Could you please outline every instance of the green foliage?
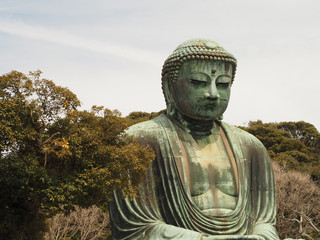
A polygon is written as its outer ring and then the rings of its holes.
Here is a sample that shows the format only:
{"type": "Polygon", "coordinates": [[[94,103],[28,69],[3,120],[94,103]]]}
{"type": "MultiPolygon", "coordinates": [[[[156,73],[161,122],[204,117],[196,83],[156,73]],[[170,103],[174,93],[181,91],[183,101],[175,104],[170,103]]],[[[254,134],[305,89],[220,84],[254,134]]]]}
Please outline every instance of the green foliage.
{"type": "Polygon", "coordinates": [[[42,72],[38,71],[31,73],[27,76],[16,71],[0,76],[0,118],[0,212],[2,219],[0,226],[0,239],[37,239],[41,237],[45,218],[64,209],[71,209],[73,205],[88,206],[95,204],[101,207],[105,207],[114,189],[123,188],[125,194],[132,198],[136,195],[137,186],[155,155],[150,148],[141,146],[123,132],[128,126],[128,119],[122,118],[119,112],[95,106],[89,111],[79,111],[80,102],[74,94],[66,88],[55,85],[52,81],[40,78],[42,72]]]}
{"type": "Polygon", "coordinates": [[[160,110],[162,111],[149,113],[145,112],[132,112],[125,118],[128,120],[128,124],[131,125],[141,122],[145,121],[150,120],[160,115],[161,114],[163,114],[167,111],[165,110],[160,110]]]}
{"type": "Polygon", "coordinates": [[[121,117],[119,112],[106,109],[94,106],[91,111],[75,111],[57,123],[52,127],[67,139],[69,154],[61,158],[55,154],[50,155],[47,163],[47,167],[58,172],[62,181],[68,180],[68,185],[61,185],[69,190],[62,189],[55,190],[61,192],[71,192],[69,198],[75,198],[74,200],[65,202],[65,199],[54,199],[59,205],[66,204],[70,206],[73,204],[89,206],[93,203],[100,205],[105,204],[110,198],[110,193],[116,188],[124,189],[127,195],[131,197],[135,196],[137,186],[149,165],[150,161],[154,158],[154,154],[150,148],[141,146],[134,141],[131,137],[121,134],[127,127],[127,121],[121,117]]]}
{"type": "Polygon", "coordinates": [[[43,190],[48,186],[49,179],[45,171],[41,168],[40,168],[37,160],[30,156],[21,157],[11,154],[6,157],[1,159],[0,164],[0,202],[1,210],[0,233],[1,239],[40,239],[41,237],[40,232],[45,230],[45,225],[37,224],[43,222],[45,216],[41,212],[39,207],[44,194],[43,190]]]}
{"type": "Polygon", "coordinates": [[[301,121],[297,122],[264,123],[259,120],[255,122],[249,122],[248,127],[240,127],[256,136],[266,147],[271,157],[277,162],[291,170],[296,170],[309,173],[315,181],[320,181],[320,169],[319,165],[320,161],[320,134],[316,128],[312,124],[301,121]]]}

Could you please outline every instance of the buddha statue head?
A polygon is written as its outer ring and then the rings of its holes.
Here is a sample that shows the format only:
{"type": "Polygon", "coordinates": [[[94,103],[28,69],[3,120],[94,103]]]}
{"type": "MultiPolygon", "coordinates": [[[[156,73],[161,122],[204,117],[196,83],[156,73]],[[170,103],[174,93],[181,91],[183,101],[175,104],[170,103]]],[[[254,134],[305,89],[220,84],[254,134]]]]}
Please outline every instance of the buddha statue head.
{"type": "Polygon", "coordinates": [[[167,106],[167,114],[174,117],[178,114],[196,120],[218,120],[222,119],[222,115],[228,106],[231,85],[234,79],[236,68],[236,59],[218,44],[212,40],[202,39],[193,39],[185,42],[178,46],[165,62],[162,71],[162,87],[167,106]]]}

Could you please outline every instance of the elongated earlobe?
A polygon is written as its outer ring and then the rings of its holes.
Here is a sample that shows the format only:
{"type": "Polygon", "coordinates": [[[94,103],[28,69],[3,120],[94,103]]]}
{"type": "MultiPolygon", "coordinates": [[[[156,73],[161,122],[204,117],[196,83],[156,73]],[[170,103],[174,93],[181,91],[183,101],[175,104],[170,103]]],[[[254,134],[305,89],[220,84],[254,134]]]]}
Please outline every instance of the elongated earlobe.
{"type": "Polygon", "coordinates": [[[166,77],[165,75],[162,83],[163,83],[162,89],[163,87],[163,92],[165,97],[167,108],[167,113],[169,116],[173,116],[175,114],[176,110],[174,100],[172,96],[171,90],[169,85],[170,83],[168,81],[168,75],[166,75],[166,77]]]}

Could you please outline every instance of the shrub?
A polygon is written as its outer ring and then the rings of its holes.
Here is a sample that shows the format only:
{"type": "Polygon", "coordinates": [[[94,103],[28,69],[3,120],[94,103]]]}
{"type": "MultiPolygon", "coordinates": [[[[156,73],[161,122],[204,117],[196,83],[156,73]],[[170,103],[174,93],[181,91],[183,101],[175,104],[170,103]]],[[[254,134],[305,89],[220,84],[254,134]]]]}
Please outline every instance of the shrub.
{"type": "Polygon", "coordinates": [[[277,229],[281,239],[290,237],[293,238],[316,239],[320,239],[320,228],[319,230],[320,222],[320,187],[313,182],[308,174],[295,171],[287,171],[277,163],[273,162],[273,165],[275,176],[277,192],[277,229]]]}
{"type": "Polygon", "coordinates": [[[110,235],[109,222],[109,215],[101,210],[101,209],[94,205],[88,208],[82,208],[78,206],[75,206],[73,211],[68,214],[56,214],[53,218],[49,220],[49,232],[46,233],[44,237],[45,240],[76,239],[83,240],[87,240],[102,239],[100,238],[106,239],[110,235]]]}

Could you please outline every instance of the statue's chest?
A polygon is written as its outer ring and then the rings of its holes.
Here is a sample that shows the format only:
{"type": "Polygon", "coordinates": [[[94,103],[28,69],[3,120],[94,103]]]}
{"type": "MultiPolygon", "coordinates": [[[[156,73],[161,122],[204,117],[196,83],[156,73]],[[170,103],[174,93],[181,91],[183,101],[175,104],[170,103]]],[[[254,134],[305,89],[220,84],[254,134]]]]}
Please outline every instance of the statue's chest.
{"type": "Polygon", "coordinates": [[[210,136],[206,138],[199,141],[192,142],[192,152],[189,156],[188,160],[189,170],[190,186],[191,196],[198,196],[204,194],[209,191],[214,194],[218,196],[220,194],[226,194],[232,196],[237,196],[236,184],[234,174],[230,160],[224,145],[220,137],[221,136],[210,136]]]}

